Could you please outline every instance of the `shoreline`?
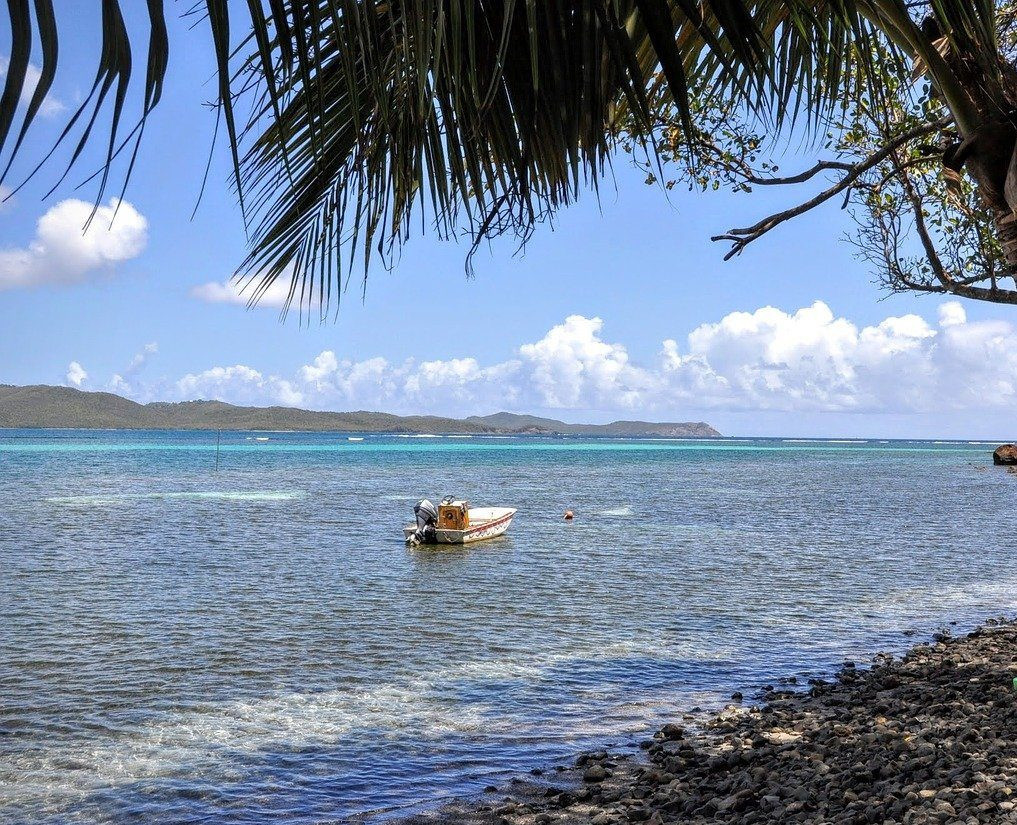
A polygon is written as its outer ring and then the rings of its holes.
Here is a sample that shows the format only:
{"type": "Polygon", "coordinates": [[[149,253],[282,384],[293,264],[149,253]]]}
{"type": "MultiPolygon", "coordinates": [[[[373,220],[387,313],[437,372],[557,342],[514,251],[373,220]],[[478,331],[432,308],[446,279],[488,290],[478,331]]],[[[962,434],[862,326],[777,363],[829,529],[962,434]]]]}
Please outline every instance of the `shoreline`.
{"type": "Polygon", "coordinates": [[[506,786],[488,788],[484,796],[458,799],[434,810],[386,820],[397,825],[527,825],[711,823],[1017,823],[1017,618],[989,618],[970,632],[956,637],[944,631],[909,648],[900,658],[878,652],[867,669],[846,661],[831,680],[811,679],[806,690],[785,679],[778,689],[766,685],[756,705],[736,693],[722,711],[698,718],[686,713],[639,743],[638,753],[598,751],[577,753],[573,764],[548,771],[534,769],[528,779],[515,778],[506,786]]]}

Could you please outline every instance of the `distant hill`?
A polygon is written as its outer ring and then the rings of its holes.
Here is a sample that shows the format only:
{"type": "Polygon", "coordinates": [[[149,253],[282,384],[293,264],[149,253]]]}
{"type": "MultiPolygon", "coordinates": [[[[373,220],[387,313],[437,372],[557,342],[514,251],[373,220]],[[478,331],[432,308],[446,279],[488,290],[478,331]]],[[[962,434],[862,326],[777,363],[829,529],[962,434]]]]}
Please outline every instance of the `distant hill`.
{"type": "Polygon", "coordinates": [[[242,407],[218,401],[162,402],[140,404],[114,394],[43,385],[23,386],[0,385],[0,428],[80,428],[84,429],[275,430],[407,433],[579,435],[603,436],[716,437],[719,433],[704,422],[666,423],[621,421],[600,425],[575,425],[552,419],[503,412],[490,415],[458,419],[434,416],[404,416],[375,412],[323,412],[284,407],[242,407]]]}
{"type": "Polygon", "coordinates": [[[624,437],[720,437],[720,433],[705,422],[684,422],[662,423],[620,420],[605,424],[569,424],[558,420],[503,412],[491,415],[467,417],[465,422],[493,428],[500,431],[520,433],[603,436],[624,437]]]}

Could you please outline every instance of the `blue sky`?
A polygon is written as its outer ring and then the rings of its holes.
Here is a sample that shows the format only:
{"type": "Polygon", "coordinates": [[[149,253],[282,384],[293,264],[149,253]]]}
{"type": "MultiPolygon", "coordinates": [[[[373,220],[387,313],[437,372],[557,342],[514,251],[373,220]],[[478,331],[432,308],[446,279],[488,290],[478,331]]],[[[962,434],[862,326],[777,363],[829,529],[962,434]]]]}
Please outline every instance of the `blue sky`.
{"type": "MultiPolygon", "coordinates": [[[[228,191],[227,153],[218,146],[203,202],[191,221],[212,135],[213,117],[204,103],[214,96],[205,32],[174,20],[170,71],[164,100],[150,122],[136,170],[114,227],[115,239],[82,241],[72,198],[92,201],[94,188],[73,189],[95,166],[95,156],[78,166],[55,194],[42,199],[63,169],[58,159],[4,207],[0,222],[0,382],[64,384],[117,391],[140,400],[218,397],[241,403],[290,403],[330,409],[365,408],[466,415],[507,408],[576,420],[704,418],[730,434],[1003,437],[1013,414],[1014,309],[882,293],[841,238],[852,226],[835,204],[780,229],[728,264],[710,235],[752,221],[796,197],[790,190],[747,195],[662,193],[620,158],[599,203],[592,194],[537,233],[520,256],[509,239],[477,254],[475,279],[464,276],[466,246],[413,237],[393,272],[375,267],[362,299],[359,282],[350,286],[335,324],[280,322],[277,308],[212,301],[245,252],[240,213],[228,191]]],[[[19,170],[48,146],[65,114],[87,90],[97,36],[90,15],[74,21],[75,37],[63,39],[63,62],[48,116],[39,122],[19,170]]]]}

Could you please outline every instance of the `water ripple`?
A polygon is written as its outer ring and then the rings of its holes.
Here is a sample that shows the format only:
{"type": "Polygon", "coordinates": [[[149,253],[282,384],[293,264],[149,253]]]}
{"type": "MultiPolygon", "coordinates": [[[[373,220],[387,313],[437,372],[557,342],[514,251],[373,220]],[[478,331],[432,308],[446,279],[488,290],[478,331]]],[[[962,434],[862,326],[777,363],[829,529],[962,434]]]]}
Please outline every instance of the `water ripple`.
{"type": "Polygon", "coordinates": [[[506,438],[345,440],[347,436],[223,434],[218,471],[208,433],[7,433],[0,442],[0,819],[25,825],[121,822],[279,822],[291,825],[385,815],[482,787],[574,751],[645,731],[663,717],[790,675],[810,675],[883,647],[898,649],[949,620],[968,621],[1017,607],[1017,574],[1009,573],[1017,539],[1005,530],[1017,498],[1014,478],[985,468],[990,455],[981,444],[691,441],[642,442],[506,438]],[[416,499],[450,493],[521,508],[508,538],[475,547],[406,551],[399,535],[416,499]]]}

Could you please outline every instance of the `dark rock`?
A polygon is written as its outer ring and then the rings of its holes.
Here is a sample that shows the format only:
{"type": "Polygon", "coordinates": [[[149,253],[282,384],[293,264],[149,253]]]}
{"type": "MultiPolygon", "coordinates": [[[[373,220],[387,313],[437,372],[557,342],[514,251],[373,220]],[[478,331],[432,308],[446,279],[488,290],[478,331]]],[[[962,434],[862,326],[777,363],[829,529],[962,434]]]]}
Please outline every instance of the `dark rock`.
{"type": "Polygon", "coordinates": [[[902,660],[877,654],[870,670],[843,663],[837,684],[812,679],[812,697],[786,691],[766,693],[767,703],[757,711],[729,707],[712,719],[688,719],[690,726],[667,725],[642,745],[648,754],[645,762],[599,751],[578,758],[585,782],[576,792],[556,788],[527,790],[529,803],[499,808],[495,817],[468,820],[473,825],[511,825],[585,822],[605,825],[644,821],[653,825],[729,823],[740,825],[780,825],[796,823],[894,823],[962,825],[1017,822],[1017,804],[1011,763],[1017,732],[1017,709],[1012,682],[1017,625],[1005,619],[986,622],[982,630],[956,637],[942,630],[938,643],[916,645],[902,660]],[[546,797],[533,802],[533,794],[544,792],[546,797]]]}
{"type": "Polygon", "coordinates": [[[1013,444],[1005,444],[996,448],[993,453],[993,461],[994,465],[1017,465],[1017,445],[1013,444]]]}
{"type": "Polygon", "coordinates": [[[663,739],[670,741],[674,741],[683,739],[685,735],[685,731],[683,727],[673,723],[667,723],[660,730],[660,734],[663,739]]]}

